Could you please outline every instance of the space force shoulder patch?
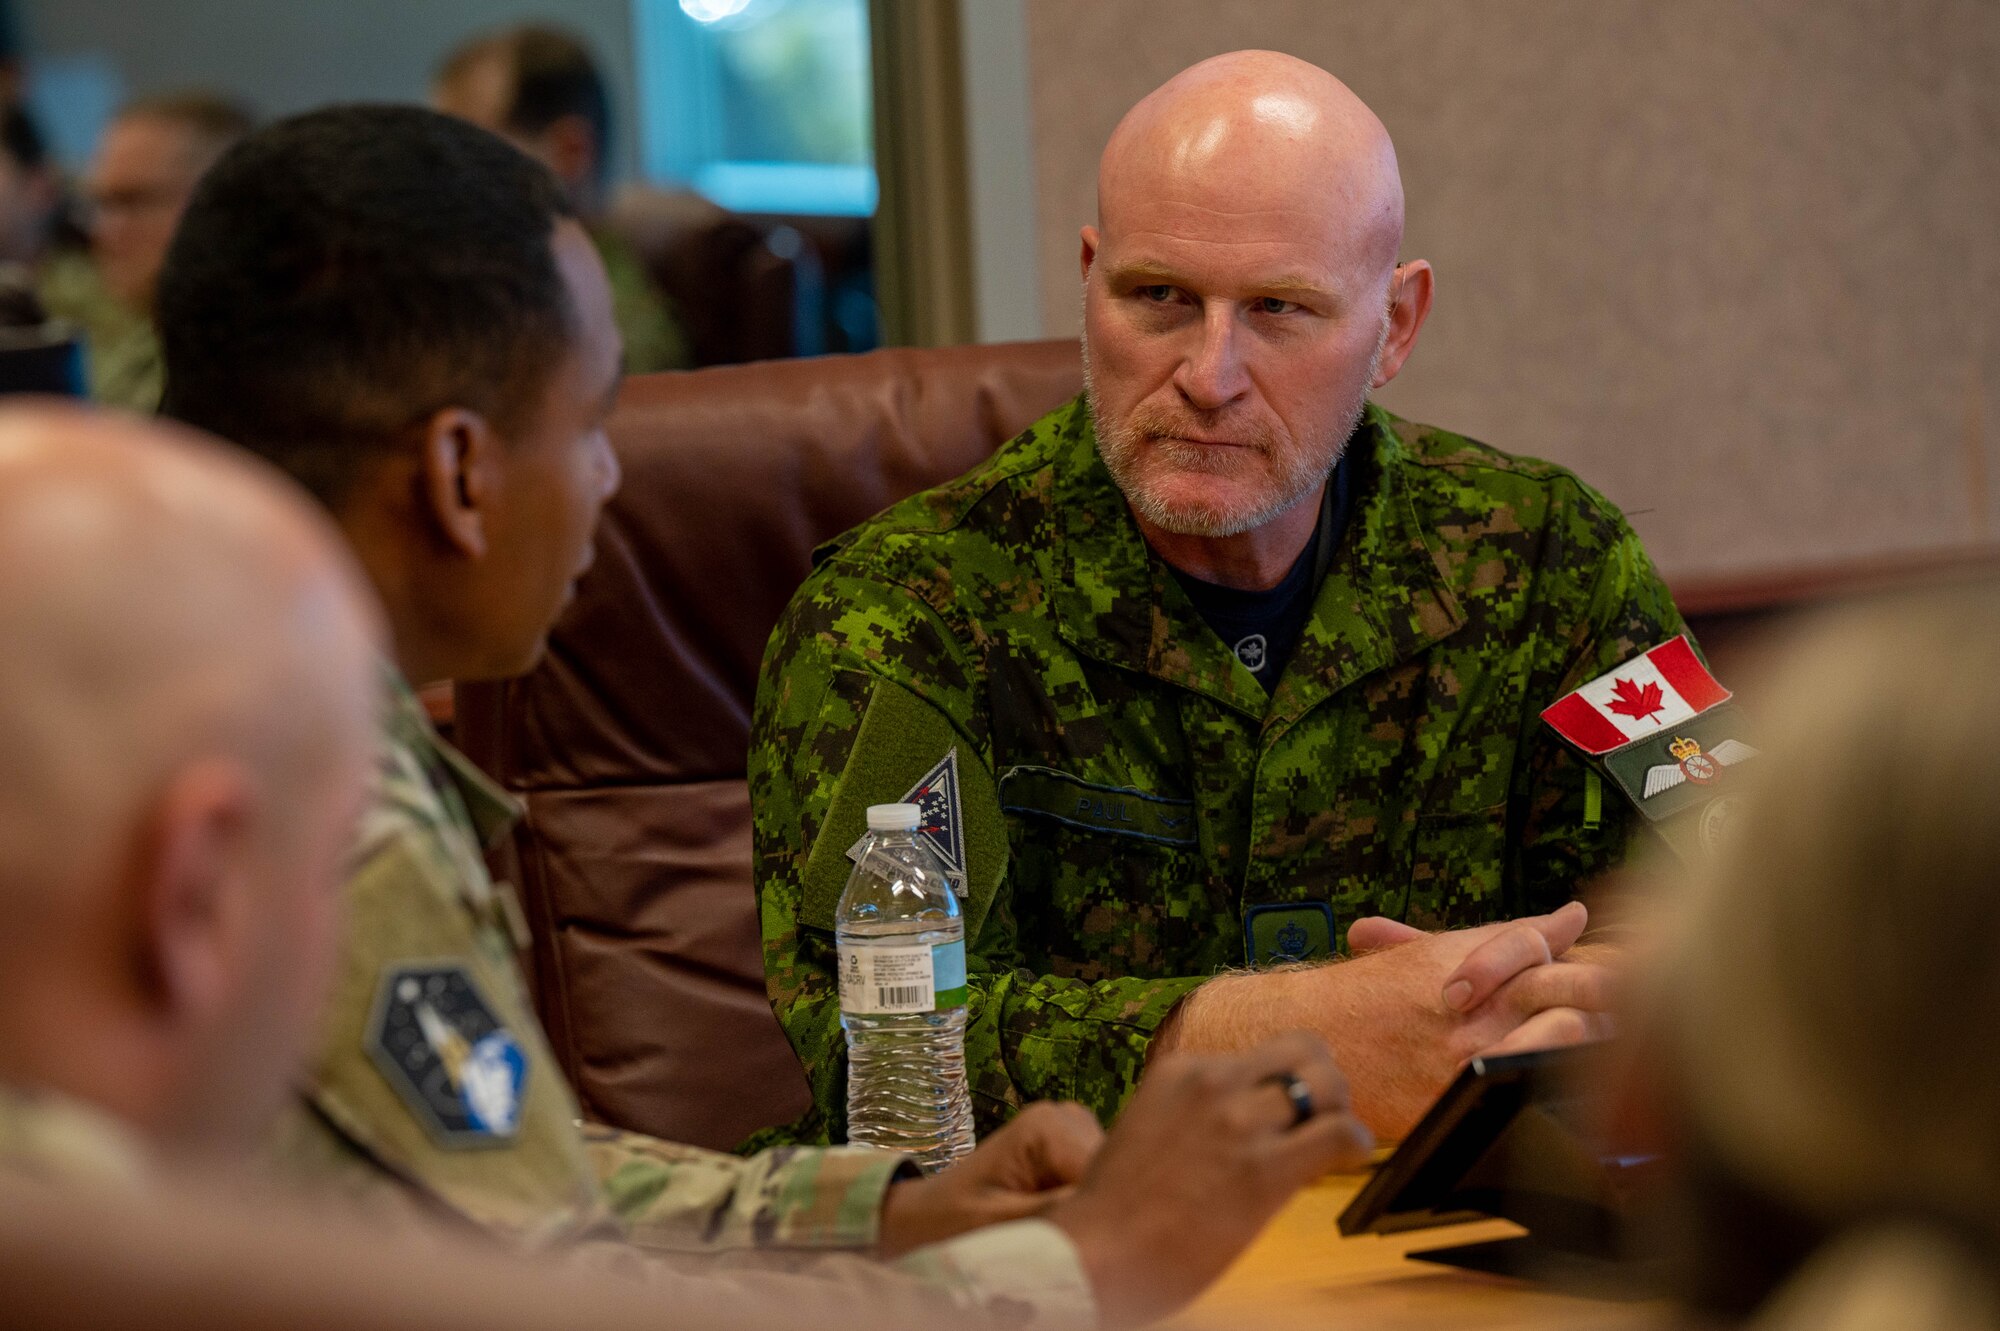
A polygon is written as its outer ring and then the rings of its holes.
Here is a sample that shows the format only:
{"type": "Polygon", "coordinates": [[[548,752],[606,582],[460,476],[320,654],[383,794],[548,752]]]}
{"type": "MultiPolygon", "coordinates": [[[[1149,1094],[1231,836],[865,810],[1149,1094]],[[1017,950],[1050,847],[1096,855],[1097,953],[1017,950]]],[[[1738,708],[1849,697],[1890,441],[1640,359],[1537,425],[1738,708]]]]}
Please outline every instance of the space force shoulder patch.
{"type": "Polygon", "coordinates": [[[517,1136],[528,1068],[526,1052],[498,1018],[466,968],[452,960],[395,965],[383,971],[366,1031],[367,1051],[379,1070],[435,1143],[448,1150],[505,1145],[517,1136]]]}
{"type": "Polygon", "coordinates": [[[1701,662],[1683,634],[1584,684],[1543,711],[1541,718],[1606,774],[1678,850],[1711,850],[1728,814],[1727,771],[1757,756],[1759,751],[1739,737],[1740,719],[1730,692],[1718,683],[1701,662]]]}

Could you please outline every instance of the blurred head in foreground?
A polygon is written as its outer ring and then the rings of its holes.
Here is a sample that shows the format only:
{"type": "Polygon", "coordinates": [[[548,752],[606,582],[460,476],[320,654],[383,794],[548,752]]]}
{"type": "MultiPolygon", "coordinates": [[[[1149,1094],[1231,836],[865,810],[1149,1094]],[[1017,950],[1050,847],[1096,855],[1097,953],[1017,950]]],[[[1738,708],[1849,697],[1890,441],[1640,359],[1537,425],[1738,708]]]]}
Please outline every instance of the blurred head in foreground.
{"type": "Polygon", "coordinates": [[[2000,932],[2000,690],[2000,587],[1942,591],[1845,615],[1801,636],[1764,686],[1768,745],[1753,799],[1731,829],[1719,868],[1697,887],[1671,955],[1659,1034],[1668,1051],[1670,1142],[1686,1197],[1676,1237],[1690,1258],[1687,1293],[1704,1312],[1740,1317],[1812,1261],[1777,1311],[1788,1325],[1991,1325],[2000,1309],[1991,1275],[2000,1256],[2000,970],[1991,955],[2000,932]],[[1842,1322],[1831,1309],[1856,1316],[1891,1294],[1903,1307],[1889,1322],[1842,1322]]]}
{"type": "Polygon", "coordinates": [[[214,166],[187,210],[160,284],[157,317],[166,368],[164,413],[256,451],[300,481],[332,510],[380,594],[390,621],[396,660],[412,683],[518,675],[540,657],[549,627],[592,557],[596,517],[620,478],[603,426],[621,380],[621,345],[603,265],[550,173],[496,136],[450,116],[409,106],[347,106],[292,117],[248,137],[214,166]]]}
{"type": "Polygon", "coordinates": [[[338,874],[371,773],[376,628],[356,573],[326,521],[285,482],[237,453],[178,429],[72,407],[0,407],[0,818],[0,1088],[54,1093],[96,1107],[170,1152],[233,1144],[261,1126],[286,1094],[314,1030],[334,954],[338,874]]]}
{"type": "Polygon", "coordinates": [[[241,106],[211,93],[193,92],[142,99],[125,106],[105,131],[86,176],[85,193],[90,205],[90,246],[105,285],[122,303],[141,313],[150,309],[159,272],[179,219],[202,175],[232,143],[249,131],[252,119],[241,106]]]}

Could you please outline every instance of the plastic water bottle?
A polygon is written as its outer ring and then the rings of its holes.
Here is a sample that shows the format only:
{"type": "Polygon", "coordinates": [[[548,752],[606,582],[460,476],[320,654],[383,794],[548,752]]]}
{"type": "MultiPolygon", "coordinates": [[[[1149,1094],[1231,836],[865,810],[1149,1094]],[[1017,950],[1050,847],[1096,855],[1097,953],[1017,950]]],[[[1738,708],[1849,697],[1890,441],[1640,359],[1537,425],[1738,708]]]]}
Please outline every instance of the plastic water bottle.
{"type": "Polygon", "coordinates": [[[937,1172],[974,1148],[974,1135],[963,1051],[967,999],[963,917],[942,860],[917,831],[921,811],[915,803],[870,806],[867,815],[869,833],[839,902],[836,923],[841,1011],[848,1049],[848,1142],[911,1153],[925,1173],[937,1172]]]}

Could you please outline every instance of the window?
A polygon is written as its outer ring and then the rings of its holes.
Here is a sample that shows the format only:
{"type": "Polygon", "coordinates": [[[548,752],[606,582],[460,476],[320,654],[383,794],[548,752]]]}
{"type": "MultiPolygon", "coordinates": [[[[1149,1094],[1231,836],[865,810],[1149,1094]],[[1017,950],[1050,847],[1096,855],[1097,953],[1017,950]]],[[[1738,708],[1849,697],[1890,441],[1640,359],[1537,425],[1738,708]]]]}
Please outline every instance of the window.
{"type": "Polygon", "coordinates": [[[654,183],[685,185],[735,212],[869,217],[875,210],[877,190],[872,154],[867,0],[635,0],[634,19],[642,171],[654,183]]]}

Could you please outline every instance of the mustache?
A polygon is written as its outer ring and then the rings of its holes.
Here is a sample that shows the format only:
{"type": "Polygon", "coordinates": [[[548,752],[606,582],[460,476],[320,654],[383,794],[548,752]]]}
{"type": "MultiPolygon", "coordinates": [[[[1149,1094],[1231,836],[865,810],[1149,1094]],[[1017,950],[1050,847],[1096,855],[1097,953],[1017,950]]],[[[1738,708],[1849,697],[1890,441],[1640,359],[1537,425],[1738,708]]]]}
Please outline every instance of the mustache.
{"type": "Polygon", "coordinates": [[[1233,444],[1267,454],[1274,452],[1279,444],[1275,434],[1265,423],[1253,422],[1231,425],[1219,416],[1206,419],[1156,406],[1141,406],[1134,409],[1123,424],[1123,432],[1130,443],[1156,443],[1172,451],[1199,451],[1203,445],[1176,443],[1180,439],[1226,438],[1233,444]]]}

